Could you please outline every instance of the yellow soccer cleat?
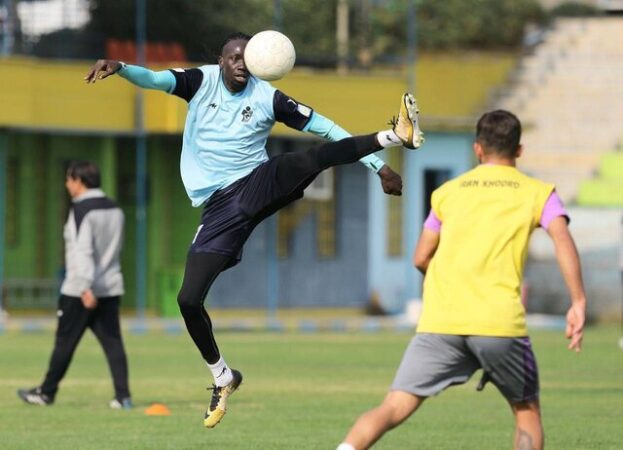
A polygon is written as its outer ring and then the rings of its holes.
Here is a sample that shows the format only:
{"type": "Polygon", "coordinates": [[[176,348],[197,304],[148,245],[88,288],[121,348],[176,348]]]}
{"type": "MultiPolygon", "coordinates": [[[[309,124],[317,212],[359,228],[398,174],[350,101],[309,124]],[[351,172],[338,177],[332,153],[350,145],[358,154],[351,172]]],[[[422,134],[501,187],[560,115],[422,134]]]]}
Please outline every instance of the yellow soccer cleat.
{"type": "Polygon", "coordinates": [[[243,376],[238,370],[232,369],[232,373],[233,379],[227,386],[219,387],[214,385],[210,388],[207,388],[213,390],[212,398],[210,404],[210,405],[205,414],[204,421],[204,426],[208,428],[213,428],[221,421],[226,412],[226,406],[228,397],[236,391],[242,382],[243,376]]]}
{"type": "Polygon", "coordinates": [[[398,118],[393,118],[390,123],[393,127],[394,132],[402,142],[404,147],[411,149],[418,149],[424,142],[424,136],[419,127],[419,121],[418,117],[419,111],[415,97],[409,93],[405,93],[402,97],[398,118]]]}

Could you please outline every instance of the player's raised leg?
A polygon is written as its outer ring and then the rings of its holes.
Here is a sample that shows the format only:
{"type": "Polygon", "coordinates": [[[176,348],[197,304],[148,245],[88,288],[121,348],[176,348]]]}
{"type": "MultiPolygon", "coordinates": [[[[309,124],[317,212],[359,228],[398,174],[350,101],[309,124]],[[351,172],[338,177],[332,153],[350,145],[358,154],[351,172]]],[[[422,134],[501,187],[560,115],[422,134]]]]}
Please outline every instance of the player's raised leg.
{"type": "Polygon", "coordinates": [[[406,92],[401,98],[398,116],[389,121],[393,128],[372,134],[352,137],[333,142],[328,142],[301,152],[295,152],[284,155],[279,162],[277,180],[283,192],[291,192],[297,189],[304,188],[321,171],[334,166],[353,163],[370,154],[386,148],[401,146],[411,149],[418,149],[424,142],[424,136],[419,126],[419,111],[414,96],[406,92]]]}

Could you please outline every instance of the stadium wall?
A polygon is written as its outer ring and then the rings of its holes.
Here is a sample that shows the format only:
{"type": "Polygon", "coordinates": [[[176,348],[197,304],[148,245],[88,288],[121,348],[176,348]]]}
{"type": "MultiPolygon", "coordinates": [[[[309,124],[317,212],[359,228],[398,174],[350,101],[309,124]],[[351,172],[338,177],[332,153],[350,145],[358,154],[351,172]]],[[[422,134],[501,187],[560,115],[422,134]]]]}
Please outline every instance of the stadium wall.
{"type": "MultiPolygon", "coordinates": [[[[27,278],[60,279],[62,268],[62,228],[69,203],[63,187],[63,164],[70,159],[93,159],[102,167],[105,191],[119,201],[126,214],[126,246],[122,257],[127,284],[124,306],[134,305],[135,242],[135,88],[117,76],[91,87],[82,81],[90,63],[69,63],[13,57],[0,61],[0,103],[10,106],[0,109],[0,126],[7,127],[9,162],[17,167],[8,174],[19,181],[18,188],[8,191],[9,207],[16,209],[8,226],[16,240],[6,244],[5,279],[27,278]]],[[[266,239],[272,237],[267,223],[259,226],[245,250],[245,264],[226,273],[216,284],[213,301],[218,305],[264,306],[271,295],[276,295],[282,306],[307,305],[362,305],[378,292],[388,310],[394,311],[418,291],[408,257],[424,213],[405,214],[405,249],[402,257],[386,257],[388,201],[376,176],[357,165],[336,170],[336,253],[330,258],[319,256],[313,244],[317,239],[318,213],[303,216],[289,239],[291,251],[289,257],[278,261],[279,271],[278,293],[271,292],[266,271],[266,239]],[[398,290],[390,285],[399,276],[398,290]],[[239,279],[246,280],[241,289],[239,279]]],[[[159,92],[145,90],[145,123],[148,136],[148,308],[167,314],[177,314],[174,296],[179,286],[187,245],[197,226],[200,210],[191,208],[179,179],[178,166],[186,102],[159,92]]],[[[456,128],[472,128],[473,115],[485,104],[491,88],[502,83],[515,61],[514,55],[459,54],[451,55],[421,55],[417,68],[418,98],[423,111],[429,151],[409,155],[403,174],[440,151],[432,129],[454,129],[460,141],[468,138],[456,128]]],[[[333,74],[296,70],[275,85],[333,119],[353,133],[366,133],[384,126],[387,119],[396,114],[396,101],[405,90],[405,71],[375,72],[344,77],[333,74]]],[[[295,131],[277,125],[273,134],[306,145],[295,131]]],[[[420,174],[404,176],[411,180],[408,199],[423,200],[417,182],[420,174]]],[[[405,203],[404,211],[420,211],[415,203],[405,203]]]]}
{"type": "MultiPolygon", "coordinates": [[[[368,227],[367,221],[368,207],[367,190],[368,176],[367,169],[361,165],[350,165],[336,169],[336,210],[337,246],[335,256],[330,258],[319,257],[317,249],[317,215],[307,213],[291,236],[289,257],[278,259],[277,302],[278,307],[364,307],[368,299],[368,275],[367,271],[368,249],[367,237],[368,227]]],[[[263,307],[268,304],[270,295],[268,265],[270,257],[267,246],[271,223],[267,221],[258,226],[245,247],[243,263],[227,271],[219,277],[209,295],[210,304],[219,307],[263,307]]]]}
{"type": "Polygon", "coordinates": [[[7,275],[13,277],[52,277],[58,275],[59,252],[62,248],[58,238],[50,239],[55,236],[62,237],[62,227],[69,203],[64,190],[64,168],[67,161],[76,158],[89,158],[97,162],[104,171],[103,188],[115,195],[115,156],[106,149],[111,142],[106,139],[98,139],[81,136],[60,136],[14,132],[8,133],[7,146],[8,173],[7,180],[7,190],[6,245],[5,250],[8,263],[6,269],[7,275]]]}
{"type": "Polygon", "coordinates": [[[403,312],[408,301],[421,298],[421,275],[413,266],[412,257],[423,223],[429,213],[430,205],[430,194],[442,183],[472,168],[475,164],[472,149],[473,135],[469,132],[431,132],[426,134],[426,144],[422,150],[402,152],[405,158],[403,172],[404,177],[403,198],[404,203],[402,224],[403,234],[402,251],[400,255],[390,255],[387,246],[387,237],[390,232],[389,214],[387,210],[390,200],[375,183],[369,183],[370,208],[369,221],[370,225],[368,240],[371,255],[369,259],[370,293],[379,299],[381,305],[385,311],[396,313],[403,312]]]}
{"type": "MultiPolygon", "coordinates": [[[[116,75],[94,85],[87,85],[83,79],[92,62],[68,62],[13,57],[0,60],[0,104],[10,106],[0,109],[0,126],[31,129],[42,129],[124,134],[132,134],[135,128],[135,87],[116,75]]],[[[338,122],[345,128],[356,135],[377,129],[396,113],[396,100],[406,89],[407,74],[404,70],[368,72],[341,77],[332,72],[321,72],[296,69],[285,78],[274,83],[276,87],[338,122]]],[[[419,56],[416,73],[418,102],[430,124],[449,123],[468,120],[486,103],[492,90],[504,84],[517,59],[517,55],[465,52],[453,54],[424,54],[419,56]]],[[[184,101],[157,91],[145,90],[145,126],[148,133],[179,134],[183,129],[187,107],[184,101]]],[[[277,124],[273,135],[296,135],[296,131],[277,124]]]]}
{"type": "MultiPolygon", "coordinates": [[[[570,230],[576,243],[582,262],[582,270],[588,302],[587,307],[589,315],[592,319],[614,322],[621,319],[621,301],[623,297],[623,211],[619,208],[579,207],[568,207],[568,212],[571,219],[570,230]]],[[[543,230],[536,230],[531,242],[530,255],[525,274],[528,310],[532,312],[549,313],[560,313],[567,310],[569,303],[569,297],[557,263],[552,242],[543,230]]]]}
{"type": "MultiPolygon", "coordinates": [[[[122,262],[126,283],[125,307],[134,307],[136,209],[134,140],[130,138],[57,135],[12,131],[7,134],[7,204],[4,280],[12,287],[19,279],[19,285],[37,285],[37,280],[49,280],[50,284],[59,283],[63,273],[63,253],[62,230],[70,203],[64,188],[64,173],[67,162],[74,159],[90,159],[99,164],[103,175],[103,189],[117,200],[126,215],[125,241],[122,262]]],[[[316,242],[317,216],[312,212],[303,216],[291,238],[290,255],[278,261],[279,269],[278,297],[282,306],[354,305],[365,301],[367,289],[367,170],[362,164],[336,169],[336,216],[335,220],[337,249],[334,258],[318,258],[316,242]]],[[[179,178],[179,160],[180,136],[160,135],[148,139],[148,273],[147,307],[164,315],[177,315],[176,297],[181,281],[187,249],[199,221],[200,209],[192,208],[179,178]]],[[[261,224],[245,248],[245,263],[227,272],[217,284],[211,299],[218,307],[264,307],[267,302],[267,258],[266,225],[261,224]]],[[[55,304],[56,295],[23,304],[18,303],[26,300],[7,289],[7,304],[9,308],[50,308],[55,304]]],[[[302,146],[311,145],[309,141],[297,143],[302,146]]]]}
{"type": "MultiPolygon", "coordinates": [[[[406,152],[404,198],[412,201],[404,206],[404,254],[399,257],[387,257],[388,209],[389,197],[383,194],[377,177],[358,164],[336,170],[336,256],[331,258],[319,257],[317,249],[317,215],[310,213],[303,216],[289,239],[291,251],[288,257],[278,260],[277,301],[279,306],[365,306],[373,296],[387,312],[401,312],[407,300],[420,297],[420,277],[411,266],[410,256],[426,213],[425,171],[445,169],[453,176],[471,167],[471,133],[428,133],[426,151],[406,152]]],[[[7,154],[4,281],[47,279],[54,283],[61,279],[63,266],[62,229],[69,203],[64,188],[64,165],[71,159],[92,159],[102,166],[104,190],[119,201],[126,214],[126,245],[123,255],[123,266],[127,281],[124,307],[134,306],[135,240],[134,138],[124,137],[34,133],[4,130],[7,154]]],[[[178,168],[181,137],[176,135],[157,135],[149,137],[148,209],[148,308],[161,314],[177,316],[175,297],[180,284],[187,246],[197,226],[200,210],[191,207],[179,178],[178,168]]],[[[591,317],[612,320],[620,315],[621,284],[620,263],[622,217],[620,208],[570,207],[571,229],[582,257],[591,317]]],[[[269,223],[258,227],[245,249],[244,263],[226,273],[217,281],[209,302],[218,307],[265,307],[269,301],[268,245],[269,223]]],[[[526,270],[526,288],[529,312],[560,313],[566,309],[568,298],[549,240],[543,230],[536,230],[526,270]]],[[[25,305],[29,307],[52,307],[56,299],[54,294],[46,304],[25,305]]],[[[309,141],[293,141],[292,147],[310,145],[309,141]]],[[[8,296],[8,307],[17,307],[15,299],[8,296]]]]}

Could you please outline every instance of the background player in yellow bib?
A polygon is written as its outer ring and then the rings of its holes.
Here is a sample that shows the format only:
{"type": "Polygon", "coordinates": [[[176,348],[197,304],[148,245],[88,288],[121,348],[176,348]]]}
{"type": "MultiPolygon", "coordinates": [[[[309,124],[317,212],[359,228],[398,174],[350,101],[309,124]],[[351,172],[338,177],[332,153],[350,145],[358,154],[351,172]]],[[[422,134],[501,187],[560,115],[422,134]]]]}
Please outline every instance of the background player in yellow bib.
{"type": "Polygon", "coordinates": [[[566,336],[570,341],[568,348],[577,352],[581,349],[586,307],[586,301],[578,253],[568,229],[568,217],[553,185],[529,177],[516,169],[516,160],[521,154],[521,123],[511,112],[499,110],[484,114],[478,122],[474,150],[480,162],[476,168],[446,183],[432,194],[431,209],[414,254],[414,265],[425,274],[423,296],[424,304],[416,335],[409,344],[389,392],[380,406],[361,415],[337,450],[367,449],[387,431],[404,421],[429,397],[452,385],[465,383],[477,369],[484,369],[480,389],[490,380],[509,402],[516,423],[514,449],[542,449],[544,441],[539,402],[539,383],[537,365],[526,330],[525,311],[521,301],[520,289],[530,234],[539,226],[545,228],[555,245],[557,259],[571,298],[571,306],[567,314],[566,336]]]}

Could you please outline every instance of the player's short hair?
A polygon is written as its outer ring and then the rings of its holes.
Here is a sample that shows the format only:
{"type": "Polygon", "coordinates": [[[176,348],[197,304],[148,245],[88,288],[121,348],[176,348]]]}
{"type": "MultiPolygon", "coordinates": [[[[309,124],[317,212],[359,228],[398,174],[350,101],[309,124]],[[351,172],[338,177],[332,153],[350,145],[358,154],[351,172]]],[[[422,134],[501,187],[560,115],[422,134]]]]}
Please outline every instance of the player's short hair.
{"type": "Polygon", "coordinates": [[[90,161],[73,161],[69,163],[66,175],[74,180],[78,179],[88,188],[97,188],[101,186],[101,178],[100,171],[97,165],[90,161]]]}
{"type": "Polygon", "coordinates": [[[224,47],[230,42],[236,40],[242,40],[249,41],[251,38],[251,36],[242,32],[234,32],[226,36],[220,48],[220,55],[222,55],[224,47]]]}
{"type": "Polygon", "coordinates": [[[479,119],[476,129],[476,140],[487,154],[494,153],[506,157],[515,157],[519,147],[521,135],[521,124],[518,118],[511,112],[504,110],[495,110],[486,113],[479,119]]]}

